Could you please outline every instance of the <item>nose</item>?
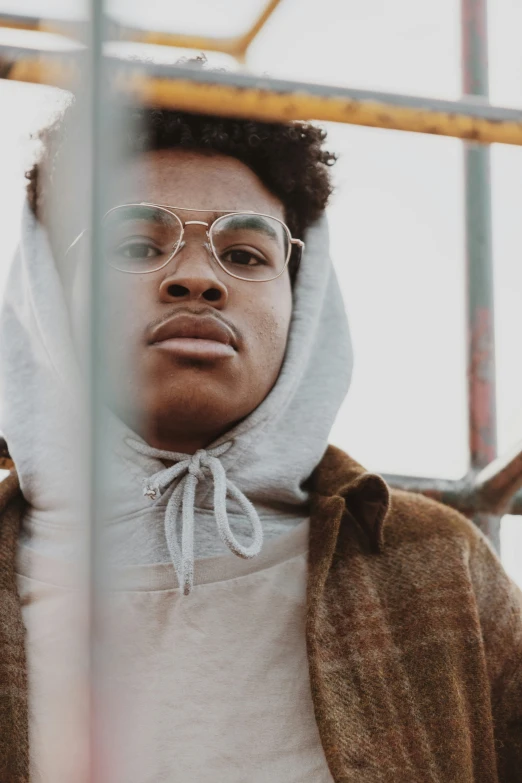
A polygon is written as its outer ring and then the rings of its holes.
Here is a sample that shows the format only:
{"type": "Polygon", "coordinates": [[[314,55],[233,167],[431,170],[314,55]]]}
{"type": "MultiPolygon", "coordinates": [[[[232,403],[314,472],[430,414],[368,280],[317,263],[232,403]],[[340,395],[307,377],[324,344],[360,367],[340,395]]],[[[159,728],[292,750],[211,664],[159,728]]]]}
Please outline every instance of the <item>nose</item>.
{"type": "Polygon", "coordinates": [[[159,292],[161,300],[165,302],[180,301],[201,301],[210,302],[220,309],[225,305],[228,299],[228,288],[219,278],[216,274],[214,261],[210,249],[207,244],[191,242],[189,247],[184,243],[166,267],[167,273],[160,283],[159,292]]]}

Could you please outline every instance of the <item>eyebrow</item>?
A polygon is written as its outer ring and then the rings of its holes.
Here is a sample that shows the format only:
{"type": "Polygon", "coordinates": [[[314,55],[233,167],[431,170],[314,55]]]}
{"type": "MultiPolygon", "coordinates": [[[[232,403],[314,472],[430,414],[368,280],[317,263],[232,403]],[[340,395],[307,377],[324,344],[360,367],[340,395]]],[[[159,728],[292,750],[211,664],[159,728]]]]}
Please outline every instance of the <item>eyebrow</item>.
{"type": "Polygon", "coordinates": [[[151,219],[156,223],[162,225],[167,225],[172,218],[172,215],[161,209],[156,209],[151,205],[144,205],[124,204],[120,206],[127,209],[126,219],[130,220],[151,219]]]}
{"type": "MultiPolygon", "coordinates": [[[[206,212],[207,222],[210,226],[220,217],[236,218],[237,222],[244,228],[254,228],[260,231],[270,238],[277,241],[280,237],[275,229],[270,224],[266,216],[259,214],[251,214],[244,212],[236,212],[232,211],[228,214],[223,214],[223,211],[201,210],[193,210],[199,212],[206,212]]],[[[161,224],[167,222],[166,212],[162,210],[170,210],[175,213],[176,207],[159,204],[158,205],[145,203],[141,204],[137,203],[123,204],[138,213],[132,216],[138,218],[143,217],[139,214],[140,208],[144,211],[159,206],[154,217],[155,221],[161,224]]],[[[178,207],[180,212],[188,211],[178,207]]],[[[184,222],[182,214],[179,218],[184,222]]]]}
{"type": "MultiPolygon", "coordinates": [[[[247,228],[255,228],[260,230],[271,238],[276,240],[279,238],[276,231],[269,223],[266,218],[256,214],[252,215],[241,214],[237,215],[231,214],[230,218],[236,218],[241,227],[247,228]]],[[[234,223],[233,219],[231,223],[234,223]]]]}
{"type": "Polygon", "coordinates": [[[153,213],[156,219],[162,216],[166,216],[167,213],[158,209],[155,210],[153,206],[149,205],[122,204],[113,211],[119,210],[123,215],[135,218],[140,218],[152,216],[153,213]]]}

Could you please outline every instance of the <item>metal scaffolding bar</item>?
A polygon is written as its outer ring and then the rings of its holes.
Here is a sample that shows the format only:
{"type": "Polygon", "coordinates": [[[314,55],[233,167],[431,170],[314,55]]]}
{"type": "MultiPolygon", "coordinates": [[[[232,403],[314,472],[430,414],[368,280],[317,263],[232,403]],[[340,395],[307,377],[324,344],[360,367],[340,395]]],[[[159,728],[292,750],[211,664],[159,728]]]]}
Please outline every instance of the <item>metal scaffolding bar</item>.
{"type": "Polygon", "coordinates": [[[478,473],[475,479],[475,490],[482,509],[487,509],[499,513],[511,512],[518,507],[518,514],[522,506],[520,502],[520,494],[515,494],[522,486],[522,444],[518,444],[511,452],[494,460],[478,473]]]}
{"type": "MultiPolygon", "coordinates": [[[[468,336],[468,381],[470,472],[475,474],[494,460],[497,454],[494,335],[494,314],[490,168],[490,152],[488,148],[470,144],[464,144],[466,261],[468,336]]],[[[488,72],[487,0],[461,0],[462,30],[462,84],[464,93],[486,97],[489,93],[488,72]]],[[[499,552],[500,549],[500,517],[486,514],[475,514],[474,521],[488,536],[499,552]]]]}
{"type": "MultiPolygon", "coordinates": [[[[108,77],[117,90],[131,99],[147,105],[271,121],[319,120],[453,137],[489,144],[493,142],[522,145],[522,112],[515,109],[491,106],[487,101],[471,97],[457,102],[318,84],[262,78],[248,74],[206,71],[185,66],[127,62],[107,56],[110,69],[108,77]]],[[[0,58],[12,63],[5,77],[25,81],[37,81],[62,87],[74,89],[74,82],[80,78],[82,54],[38,57],[31,59],[24,48],[17,60],[15,48],[0,46],[0,58]]]]}
{"type": "Polygon", "coordinates": [[[107,728],[102,719],[106,708],[104,702],[107,683],[107,644],[103,622],[104,608],[107,604],[107,585],[109,574],[109,562],[102,532],[111,509],[107,495],[107,483],[111,481],[110,463],[107,459],[106,420],[104,412],[106,403],[105,336],[106,311],[103,302],[106,283],[102,249],[103,242],[100,229],[103,214],[104,198],[108,184],[106,175],[108,159],[107,142],[107,131],[113,120],[112,113],[117,109],[107,101],[106,61],[103,55],[103,46],[106,36],[106,19],[103,12],[105,0],[89,0],[90,17],[88,26],[87,67],[83,85],[86,92],[89,155],[91,168],[91,178],[86,180],[91,262],[89,276],[88,311],[88,370],[87,374],[88,426],[89,552],[89,681],[89,783],[108,783],[107,767],[109,759],[103,736],[107,728]]]}
{"type": "MultiPolygon", "coordinates": [[[[241,61],[243,60],[250,45],[279,5],[282,0],[269,0],[248,30],[236,36],[225,37],[205,36],[162,31],[151,31],[121,24],[111,19],[106,18],[107,37],[112,40],[116,40],[157,45],[217,52],[227,54],[241,61]]],[[[23,16],[0,13],[0,27],[6,27],[12,29],[46,32],[62,35],[73,35],[77,26],[65,20],[57,19],[47,20],[39,17],[23,16]]]]}
{"type": "Polygon", "coordinates": [[[415,477],[392,474],[382,474],[391,487],[421,494],[455,508],[468,516],[485,515],[511,514],[522,515],[522,493],[518,490],[522,484],[522,455],[500,457],[482,471],[474,478],[467,476],[460,480],[415,477]]]}

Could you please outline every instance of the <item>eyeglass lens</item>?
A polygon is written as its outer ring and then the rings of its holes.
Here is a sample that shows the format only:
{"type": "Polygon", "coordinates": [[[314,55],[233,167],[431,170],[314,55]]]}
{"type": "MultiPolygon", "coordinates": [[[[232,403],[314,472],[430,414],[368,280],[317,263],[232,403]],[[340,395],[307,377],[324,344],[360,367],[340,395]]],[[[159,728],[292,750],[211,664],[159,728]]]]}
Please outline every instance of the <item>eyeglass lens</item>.
{"type": "MultiPolygon", "coordinates": [[[[136,272],[148,272],[156,270],[165,265],[178,248],[182,233],[182,225],[175,215],[163,209],[150,206],[131,205],[114,208],[105,216],[103,227],[104,254],[108,263],[121,271],[136,272]]],[[[209,234],[214,253],[225,270],[238,277],[255,280],[266,280],[276,277],[284,269],[290,250],[290,238],[285,226],[276,219],[255,214],[241,213],[226,215],[217,219],[212,225],[209,234]]]]}

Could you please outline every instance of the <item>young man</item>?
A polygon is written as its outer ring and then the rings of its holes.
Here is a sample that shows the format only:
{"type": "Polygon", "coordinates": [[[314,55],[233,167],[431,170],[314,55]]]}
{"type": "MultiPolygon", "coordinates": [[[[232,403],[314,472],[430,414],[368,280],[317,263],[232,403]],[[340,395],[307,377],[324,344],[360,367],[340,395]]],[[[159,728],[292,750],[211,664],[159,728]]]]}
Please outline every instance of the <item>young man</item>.
{"type": "MultiPolygon", "coordinates": [[[[518,783],[522,768],[522,600],[484,536],[458,512],[423,497],[397,491],[326,441],[351,376],[351,347],[342,300],[329,257],[324,211],[330,191],[323,132],[307,124],[270,124],[142,110],[143,131],[127,140],[128,148],[113,177],[101,234],[107,271],[108,413],[111,515],[103,532],[118,585],[110,600],[111,662],[104,703],[110,713],[104,745],[111,781],[377,783],[518,783]]],[[[61,152],[47,148],[46,159],[31,174],[20,249],[12,270],[1,320],[2,428],[17,470],[0,486],[0,779],[12,782],[81,780],[88,750],[82,732],[81,660],[77,661],[75,599],[69,590],[74,549],[74,439],[81,346],[79,309],[85,269],[82,226],[71,227],[63,249],[41,215],[46,194],[41,169],[59,171],[61,152]]]]}

